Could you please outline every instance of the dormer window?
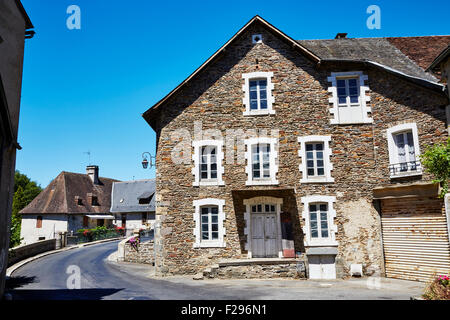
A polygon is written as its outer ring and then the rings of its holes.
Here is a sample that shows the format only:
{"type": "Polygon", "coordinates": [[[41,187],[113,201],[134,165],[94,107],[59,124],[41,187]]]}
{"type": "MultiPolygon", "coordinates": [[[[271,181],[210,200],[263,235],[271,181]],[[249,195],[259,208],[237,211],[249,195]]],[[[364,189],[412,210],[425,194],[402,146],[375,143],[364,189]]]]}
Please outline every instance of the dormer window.
{"type": "Polygon", "coordinates": [[[327,90],[332,93],[332,97],[328,101],[334,106],[330,109],[330,113],[335,117],[330,120],[331,124],[347,124],[372,123],[373,119],[369,116],[371,112],[371,108],[366,106],[371,97],[365,94],[370,89],[365,84],[365,82],[369,78],[360,71],[353,71],[351,72],[344,72],[332,73],[328,80],[332,84],[327,90]]]}
{"type": "Polygon", "coordinates": [[[252,73],[243,74],[242,76],[245,80],[245,84],[243,86],[243,90],[245,94],[243,101],[246,108],[243,115],[262,115],[273,114],[276,112],[272,109],[272,105],[274,102],[274,98],[272,95],[272,91],[274,86],[271,80],[273,76],[273,72],[256,72],[252,73]]]}

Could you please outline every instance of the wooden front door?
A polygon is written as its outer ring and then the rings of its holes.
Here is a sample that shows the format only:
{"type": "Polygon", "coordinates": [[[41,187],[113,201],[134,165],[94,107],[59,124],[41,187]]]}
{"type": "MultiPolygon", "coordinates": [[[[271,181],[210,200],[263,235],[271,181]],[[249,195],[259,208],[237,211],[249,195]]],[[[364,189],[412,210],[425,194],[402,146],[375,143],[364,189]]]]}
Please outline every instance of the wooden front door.
{"type": "Polygon", "coordinates": [[[266,205],[257,205],[259,206],[254,206],[256,210],[251,214],[252,234],[252,257],[278,257],[278,249],[277,242],[278,238],[277,225],[277,216],[275,210],[275,206],[266,205]]]}

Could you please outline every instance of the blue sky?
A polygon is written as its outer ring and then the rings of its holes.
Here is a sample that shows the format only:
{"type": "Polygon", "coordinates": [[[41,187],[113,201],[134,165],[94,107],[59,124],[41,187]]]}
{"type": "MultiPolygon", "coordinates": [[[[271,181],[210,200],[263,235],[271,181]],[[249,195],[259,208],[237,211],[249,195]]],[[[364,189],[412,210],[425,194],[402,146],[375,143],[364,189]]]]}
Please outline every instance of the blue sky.
{"type": "Polygon", "coordinates": [[[101,176],[124,180],[154,178],[154,170],[141,169],[141,152],[148,151],[155,155],[156,136],[140,115],[180,83],[257,13],[294,39],[332,39],[339,32],[347,32],[349,37],[416,36],[450,34],[448,19],[450,2],[440,1],[252,1],[160,1],[138,0],[122,1],[100,0],[21,0],[38,32],[33,39],[26,41],[21,108],[18,140],[24,150],[18,151],[16,168],[44,187],[62,171],[83,172],[89,163],[87,151],[91,151],[91,163],[99,165],[101,176]],[[381,30],[369,30],[366,25],[367,17],[366,8],[374,3],[381,8],[381,30]],[[67,7],[74,4],[81,8],[81,30],[70,30],[66,27],[67,7]]]}

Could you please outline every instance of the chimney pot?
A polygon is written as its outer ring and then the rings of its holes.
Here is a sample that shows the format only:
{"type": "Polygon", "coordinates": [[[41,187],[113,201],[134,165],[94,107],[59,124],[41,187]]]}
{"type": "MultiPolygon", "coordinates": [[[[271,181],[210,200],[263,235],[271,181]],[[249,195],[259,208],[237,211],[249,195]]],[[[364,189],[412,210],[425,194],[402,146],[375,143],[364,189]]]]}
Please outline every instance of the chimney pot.
{"type": "Polygon", "coordinates": [[[91,165],[86,167],[86,172],[89,177],[90,177],[91,181],[95,184],[99,184],[99,167],[94,165],[91,165]]]}

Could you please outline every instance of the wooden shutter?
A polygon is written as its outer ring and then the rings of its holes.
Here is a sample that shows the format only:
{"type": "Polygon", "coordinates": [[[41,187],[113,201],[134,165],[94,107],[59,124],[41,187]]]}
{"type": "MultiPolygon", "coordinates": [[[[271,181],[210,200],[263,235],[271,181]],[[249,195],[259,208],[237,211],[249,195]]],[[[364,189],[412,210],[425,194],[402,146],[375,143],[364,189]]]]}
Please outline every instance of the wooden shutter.
{"type": "Polygon", "coordinates": [[[443,200],[432,198],[410,198],[408,199],[394,199],[382,200],[382,227],[385,261],[386,277],[420,281],[428,281],[435,275],[450,273],[450,250],[447,226],[443,200]]]}
{"type": "Polygon", "coordinates": [[[38,216],[36,222],[36,228],[42,228],[42,220],[43,220],[42,216],[38,216]]]}

